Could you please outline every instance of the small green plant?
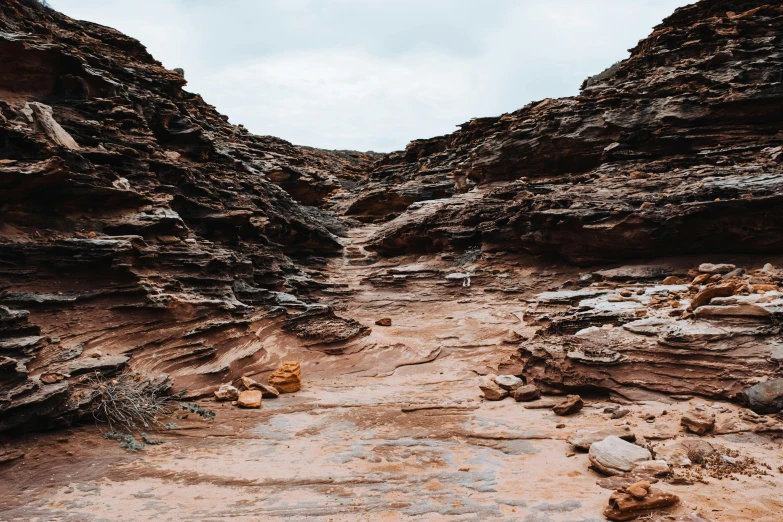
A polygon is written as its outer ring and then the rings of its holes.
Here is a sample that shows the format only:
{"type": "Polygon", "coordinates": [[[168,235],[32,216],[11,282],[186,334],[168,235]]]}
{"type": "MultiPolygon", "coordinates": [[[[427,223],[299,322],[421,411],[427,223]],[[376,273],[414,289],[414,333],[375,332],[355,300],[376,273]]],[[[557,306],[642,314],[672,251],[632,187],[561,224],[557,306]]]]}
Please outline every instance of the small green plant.
{"type": "Polygon", "coordinates": [[[105,439],[115,439],[123,449],[129,452],[137,452],[145,448],[145,446],[137,441],[132,435],[116,432],[111,430],[103,435],[105,439]]]}
{"type": "Polygon", "coordinates": [[[146,433],[142,432],[141,436],[144,443],[148,445],[156,445],[163,444],[165,441],[161,439],[154,439],[151,437],[146,433]]]}
{"type": "Polygon", "coordinates": [[[213,421],[216,415],[214,411],[208,410],[203,408],[199,405],[195,403],[185,402],[179,402],[179,409],[184,410],[197,414],[206,420],[213,421]]]}

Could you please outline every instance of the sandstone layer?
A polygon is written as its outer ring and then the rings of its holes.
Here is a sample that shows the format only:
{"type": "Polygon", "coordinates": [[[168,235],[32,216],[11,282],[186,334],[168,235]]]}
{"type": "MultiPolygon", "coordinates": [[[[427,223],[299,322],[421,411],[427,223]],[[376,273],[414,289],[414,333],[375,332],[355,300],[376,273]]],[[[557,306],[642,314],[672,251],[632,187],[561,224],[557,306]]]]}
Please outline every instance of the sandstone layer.
{"type": "Polygon", "coordinates": [[[193,394],[202,394],[266,356],[261,341],[250,324],[267,321],[284,324],[289,311],[308,314],[296,323],[304,331],[309,321],[329,322],[333,338],[347,339],[361,331],[305,297],[310,287],[317,285],[304,267],[320,267],[327,257],[341,254],[337,235],[345,234],[347,223],[319,207],[329,194],[343,192],[362,178],[365,164],[374,160],[374,154],[326,151],[295,146],[278,138],[252,135],[241,126],[232,125],[201,98],[184,90],[185,81],[181,74],[163,68],[139,42],[105,26],[70,19],[33,1],[8,0],[0,5],[0,266],[0,373],[0,430],[51,423],[52,419],[67,420],[81,408],[78,378],[84,373],[117,371],[132,357],[134,368],[153,374],[165,373],[193,394]]]}
{"type": "Polygon", "coordinates": [[[0,7],[0,444],[0,518],[138,520],[181,518],[249,520],[599,520],[601,516],[697,521],[743,520],[778,521],[783,506],[777,493],[783,487],[780,326],[783,309],[783,216],[780,211],[783,162],[783,8],[778,1],[705,0],[677,10],[632,50],[630,58],[585,82],[578,97],[538,101],[508,115],[472,120],[451,135],[415,141],[399,153],[323,151],[249,133],[185,88],[183,73],[163,68],[138,42],[108,27],[70,19],[31,0],[5,0],[0,7]],[[85,379],[124,373],[166,382],[192,402],[171,415],[157,440],[143,433],[146,450],[126,456],[111,433],[105,438],[88,422],[44,433],[91,417],[85,379]]]}

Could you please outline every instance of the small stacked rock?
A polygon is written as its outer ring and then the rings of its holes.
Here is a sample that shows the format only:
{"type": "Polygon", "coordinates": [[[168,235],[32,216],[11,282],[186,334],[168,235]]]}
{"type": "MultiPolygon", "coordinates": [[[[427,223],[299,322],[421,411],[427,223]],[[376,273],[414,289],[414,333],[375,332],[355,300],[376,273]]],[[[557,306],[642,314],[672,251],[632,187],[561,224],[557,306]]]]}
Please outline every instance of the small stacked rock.
{"type": "Polygon", "coordinates": [[[614,521],[625,521],[632,520],[640,516],[650,514],[656,510],[676,505],[679,501],[678,496],[651,487],[649,481],[639,481],[629,486],[616,490],[610,497],[608,506],[603,514],[608,519],[614,521]]]}
{"type": "Polygon", "coordinates": [[[495,381],[496,375],[491,374],[482,377],[479,383],[479,387],[483,394],[485,399],[493,401],[501,400],[509,395],[509,391],[503,388],[495,381]]]}

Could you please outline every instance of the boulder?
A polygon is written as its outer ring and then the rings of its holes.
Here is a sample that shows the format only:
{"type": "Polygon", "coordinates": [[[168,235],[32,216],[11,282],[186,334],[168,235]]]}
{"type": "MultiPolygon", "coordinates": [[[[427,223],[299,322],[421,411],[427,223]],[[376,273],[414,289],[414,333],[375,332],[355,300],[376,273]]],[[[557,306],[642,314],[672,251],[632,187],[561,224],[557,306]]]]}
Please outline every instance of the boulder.
{"type": "Polygon", "coordinates": [[[743,404],[755,412],[762,414],[776,413],[783,409],[783,379],[772,379],[765,382],[757,384],[744,390],[742,398],[743,404]]]}
{"type": "Polygon", "coordinates": [[[687,430],[697,434],[702,435],[712,430],[715,425],[715,417],[713,414],[694,409],[682,414],[681,423],[687,430]]]}
{"type": "Polygon", "coordinates": [[[611,412],[611,418],[614,419],[619,419],[629,414],[630,412],[631,411],[625,408],[619,408],[611,412]]]}
{"type": "Polygon", "coordinates": [[[488,375],[481,378],[479,385],[479,387],[483,394],[485,399],[493,401],[501,400],[508,396],[509,394],[508,390],[501,388],[495,381],[495,375],[488,375]]]}
{"type": "Polygon", "coordinates": [[[627,442],[616,436],[610,436],[602,441],[593,443],[590,447],[589,454],[589,459],[593,467],[599,471],[608,475],[617,475],[631,471],[637,463],[651,460],[652,456],[648,450],[634,444],[627,442]]]}
{"type": "Polygon", "coordinates": [[[580,429],[573,433],[568,437],[567,442],[577,448],[587,451],[593,443],[599,442],[610,436],[616,436],[626,441],[633,442],[637,439],[635,435],[628,427],[604,427],[606,428],[580,429]]]}
{"type": "Polygon", "coordinates": [[[213,392],[215,397],[218,401],[229,401],[237,400],[239,393],[237,388],[230,384],[222,384],[217,391],[213,392]]]}
{"type": "Polygon", "coordinates": [[[555,405],[552,409],[555,414],[562,416],[570,415],[579,411],[582,409],[584,403],[579,395],[568,395],[565,400],[562,401],[555,405]]]}
{"type": "Polygon", "coordinates": [[[301,378],[301,369],[300,362],[288,362],[284,363],[268,377],[268,384],[273,387],[278,391],[282,393],[292,393],[301,390],[302,385],[301,378]]]}
{"type": "Polygon", "coordinates": [[[385,317],[387,318],[382,318],[377,320],[375,323],[376,325],[381,326],[388,327],[392,325],[392,321],[391,318],[385,317]]]}
{"type": "Polygon", "coordinates": [[[237,406],[244,408],[260,408],[262,405],[262,392],[258,390],[245,390],[240,393],[237,400],[237,406]]]}
{"type": "Polygon", "coordinates": [[[512,392],[523,385],[524,385],[524,381],[518,377],[511,375],[500,375],[495,378],[495,382],[502,388],[512,392]]]}
{"type": "Polygon", "coordinates": [[[541,395],[540,390],[536,386],[532,384],[524,385],[515,389],[513,394],[514,398],[517,402],[527,402],[539,399],[541,395]]]}
{"type": "Polygon", "coordinates": [[[724,274],[732,271],[738,268],[732,264],[721,264],[703,263],[698,267],[698,271],[705,274],[724,274]]]}

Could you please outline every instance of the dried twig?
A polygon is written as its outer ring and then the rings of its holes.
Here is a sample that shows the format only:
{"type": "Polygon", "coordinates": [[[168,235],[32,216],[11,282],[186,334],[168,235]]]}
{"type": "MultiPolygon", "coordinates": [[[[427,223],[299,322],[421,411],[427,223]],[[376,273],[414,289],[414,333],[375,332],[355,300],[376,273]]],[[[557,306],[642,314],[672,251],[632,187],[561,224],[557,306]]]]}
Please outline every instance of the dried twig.
{"type": "Polygon", "coordinates": [[[115,432],[115,426],[129,432],[159,428],[166,429],[161,419],[171,414],[174,409],[177,398],[169,395],[170,385],[165,377],[152,380],[139,373],[126,373],[110,379],[97,373],[87,377],[82,381],[90,391],[93,417],[99,422],[108,423],[111,430],[115,432]]]}

